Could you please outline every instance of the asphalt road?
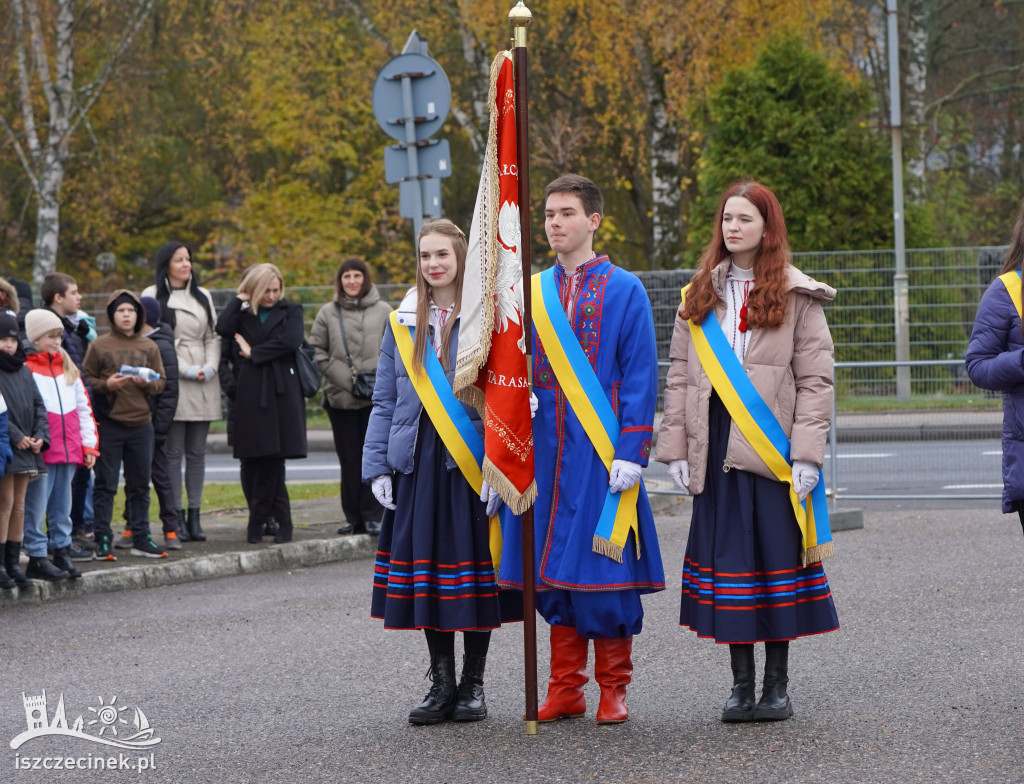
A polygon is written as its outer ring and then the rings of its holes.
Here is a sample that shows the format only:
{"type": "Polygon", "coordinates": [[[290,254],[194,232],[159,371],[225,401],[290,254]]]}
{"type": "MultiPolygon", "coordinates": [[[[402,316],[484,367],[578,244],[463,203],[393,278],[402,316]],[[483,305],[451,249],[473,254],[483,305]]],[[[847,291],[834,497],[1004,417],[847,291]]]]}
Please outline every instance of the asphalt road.
{"type": "MultiPolygon", "coordinates": [[[[405,715],[425,692],[426,649],[421,634],[385,631],[367,615],[372,564],[364,561],[12,608],[3,612],[0,735],[9,740],[26,729],[22,697],[47,691],[49,716],[62,693],[68,719],[98,720],[103,705],[142,707],[160,742],[153,751],[154,771],[66,771],[16,770],[25,758],[103,754],[97,745],[67,737],[39,738],[0,755],[0,782],[288,782],[606,782],[620,784],[683,782],[967,783],[1024,781],[1024,665],[1019,654],[1024,628],[1020,566],[1024,545],[1019,523],[989,510],[868,513],[864,529],[837,534],[837,557],[826,563],[843,629],[794,643],[790,668],[796,717],[780,724],[724,725],[717,720],[729,688],[727,650],[677,627],[679,576],[687,517],[659,517],[658,524],[670,589],[646,599],[646,631],[636,639],[628,724],[600,728],[593,720],[598,689],[588,685],[588,717],[541,726],[539,736],[526,737],[523,726],[521,630],[513,625],[494,633],[487,679],[490,718],[475,724],[412,728],[405,715]]],[[[547,644],[542,633],[539,659],[542,683],[546,675],[547,644]]]]}
{"type": "MultiPolygon", "coordinates": [[[[944,441],[907,441],[839,444],[836,461],[839,492],[847,496],[878,495],[913,495],[939,498],[965,495],[998,497],[1001,491],[1000,470],[1000,442],[991,440],[948,440],[944,441]]],[[[337,459],[333,452],[311,452],[306,459],[287,461],[288,481],[337,481],[340,476],[337,459]]],[[[238,461],[226,454],[207,454],[207,476],[210,481],[238,481],[238,461]]],[[[645,481],[666,489],[673,489],[665,465],[653,461],[644,473],[645,481]]],[[[831,489],[832,457],[828,454],[825,463],[826,482],[831,489]]]]}

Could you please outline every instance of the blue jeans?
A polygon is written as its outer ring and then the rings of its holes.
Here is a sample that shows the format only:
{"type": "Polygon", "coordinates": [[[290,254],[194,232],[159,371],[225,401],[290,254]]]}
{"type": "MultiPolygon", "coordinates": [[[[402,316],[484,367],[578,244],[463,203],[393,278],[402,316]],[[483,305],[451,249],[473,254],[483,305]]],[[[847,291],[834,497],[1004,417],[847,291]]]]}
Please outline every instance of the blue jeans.
{"type": "Polygon", "coordinates": [[[68,463],[46,465],[47,474],[29,483],[25,501],[24,546],[30,557],[46,557],[48,540],[43,528],[44,518],[55,548],[70,547],[72,526],[70,516],[72,493],[71,485],[77,466],[68,463]]]}

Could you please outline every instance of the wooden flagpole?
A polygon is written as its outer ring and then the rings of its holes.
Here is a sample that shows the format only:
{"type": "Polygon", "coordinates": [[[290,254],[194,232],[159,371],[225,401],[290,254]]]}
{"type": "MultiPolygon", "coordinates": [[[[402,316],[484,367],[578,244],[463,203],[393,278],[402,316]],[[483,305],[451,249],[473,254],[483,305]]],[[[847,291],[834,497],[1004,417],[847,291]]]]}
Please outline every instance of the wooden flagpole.
{"type": "MultiPolygon", "coordinates": [[[[532,274],[529,169],[527,64],[527,28],[532,20],[532,14],[523,1],[519,0],[508,16],[514,27],[514,73],[516,117],[518,198],[520,217],[520,238],[523,281],[524,308],[522,316],[523,331],[527,348],[527,367],[532,379],[532,325],[531,278],[532,274]]],[[[534,550],[534,515],[532,506],[521,516],[523,565],[525,704],[526,735],[538,735],[537,655],[534,550]]]]}

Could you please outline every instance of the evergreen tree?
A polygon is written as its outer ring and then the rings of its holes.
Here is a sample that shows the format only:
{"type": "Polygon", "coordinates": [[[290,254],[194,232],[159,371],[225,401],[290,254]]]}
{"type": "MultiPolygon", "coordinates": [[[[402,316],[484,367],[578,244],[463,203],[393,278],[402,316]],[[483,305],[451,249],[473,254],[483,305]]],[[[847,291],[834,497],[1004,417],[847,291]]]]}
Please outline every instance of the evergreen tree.
{"type": "Polygon", "coordinates": [[[889,155],[882,137],[866,123],[871,101],[869,87],[857,76],[846,73],[795,37],[774,36],[751,65],[728,73],[708,96],[706,140],[699,166],[699,197],[692,222],[692,247],[701,248],[707,241],[719,194],[734,180],[750,177],[773,188],[784,209],[791,245],[795,251],[889,248],[892,242],[892,208],[889,155]]]}

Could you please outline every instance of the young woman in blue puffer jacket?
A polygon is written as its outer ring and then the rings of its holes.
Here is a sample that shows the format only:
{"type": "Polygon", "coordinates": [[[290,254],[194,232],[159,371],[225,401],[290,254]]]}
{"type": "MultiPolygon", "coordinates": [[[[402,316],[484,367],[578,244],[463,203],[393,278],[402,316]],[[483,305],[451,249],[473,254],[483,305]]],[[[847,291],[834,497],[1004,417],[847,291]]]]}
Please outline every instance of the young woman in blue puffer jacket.
{"type": "Polygon", "coordinates": [[[1021,272],[1024,261],[1024,202],[1022,202],[1000,274],[983,295],[976,316],[966,356],[966,369],[973,383],[981,388],[1003,393],[1002,461],[1003,492],[1002,497],[1002,511],[1006,513],[1017,512],[1024,527],[1024,334],[1021,316],[1022,287],[1021,272]]]}

